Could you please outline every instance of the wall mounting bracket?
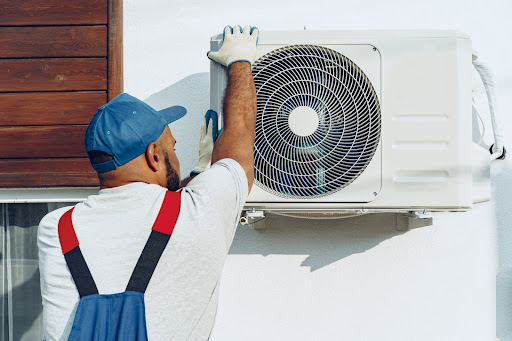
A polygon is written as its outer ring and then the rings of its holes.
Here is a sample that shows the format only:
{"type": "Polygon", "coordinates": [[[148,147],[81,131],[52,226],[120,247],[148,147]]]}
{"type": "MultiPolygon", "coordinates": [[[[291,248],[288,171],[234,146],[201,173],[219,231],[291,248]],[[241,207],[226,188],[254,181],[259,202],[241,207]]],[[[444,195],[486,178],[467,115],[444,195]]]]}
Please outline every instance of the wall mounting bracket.
{"type": "Polygon", "coordinates": [[[397,213],[396,216],[396,229],[399,231],[407,231],[414,228],[429,226],[433,225],[433,220],[431,212],[424,210],[423,212],[419,212],[397,213]]]}
{"type": "Polygon", "coordinates": [[[265,224],[265,216],[264,211],[258,211],[253,208],[251,210],[243,211],[243,212],[240,219],[240,224],[244,225],[248,225],[254,230],[265,229],[266,225],[265,224]]]}

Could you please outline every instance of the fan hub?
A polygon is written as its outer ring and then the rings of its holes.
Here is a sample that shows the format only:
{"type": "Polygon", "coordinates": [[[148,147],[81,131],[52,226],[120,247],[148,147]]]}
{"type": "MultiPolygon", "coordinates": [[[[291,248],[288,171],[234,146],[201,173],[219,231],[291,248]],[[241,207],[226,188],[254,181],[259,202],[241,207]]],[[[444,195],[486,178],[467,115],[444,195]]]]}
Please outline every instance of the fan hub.
{"type": "Polygon", "coordinates": [[[317,114],[315,110],[307,106],[300,106],[291,111],[288,117],[288,122],[290,130],[297,135],[303,137],[312,135],[317,129],[319,125],[319,119],[317,114]]]}

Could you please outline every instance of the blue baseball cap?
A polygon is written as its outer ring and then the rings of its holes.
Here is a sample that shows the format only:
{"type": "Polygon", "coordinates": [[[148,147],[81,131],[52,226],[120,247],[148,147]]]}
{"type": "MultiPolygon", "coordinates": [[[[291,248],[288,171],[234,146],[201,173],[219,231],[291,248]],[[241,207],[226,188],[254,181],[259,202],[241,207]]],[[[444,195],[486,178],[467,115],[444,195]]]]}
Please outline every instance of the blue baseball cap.
{"type": "Polygon", "coordinates": [[[90,122],[85,134],[85,144],[87,152],[94,151],[99,151],[112,155],[112,160],[100,163],[94,163],[90,160],[93,167],[98,173],[112,171],[144,153],[149,145],[158,139],[168,124],[184,116],[187,111],[183,106],[174,106],[158,111],[142,101],[126,93],[122,93],[106,104],[100,107],[90,122]]]}

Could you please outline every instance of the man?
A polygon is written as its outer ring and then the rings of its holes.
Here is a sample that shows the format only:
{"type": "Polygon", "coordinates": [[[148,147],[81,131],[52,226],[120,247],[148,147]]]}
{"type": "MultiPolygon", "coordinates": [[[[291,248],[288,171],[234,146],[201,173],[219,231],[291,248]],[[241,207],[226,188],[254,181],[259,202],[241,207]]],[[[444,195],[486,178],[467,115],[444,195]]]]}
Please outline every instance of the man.
{"type": "MultiPolygon", "coordinates": [[[[217,306],[219,279],[226,256],[231,244],[241,210],[252,185],[254,174],[253,146],[255,135],[256,95],[251,69],[256,53],[258,30],[247,26],[243,30],[238,26],[226,28],[224,41],[220,51],[209,52],[209,58],[227,67],[228,79],[223,111],[224,122],[223,131],[216,141],[211,159],[212,166],[197,176],[181,189],[180,211],[174,230],[145,291],[147,330],[149,340],[207,340],[214,322],[217,306]]],[[[139,257],[149,236],[167,190],[176,191],[180,185],[179,161],[174,151],[175,140],[167,124],[184,115],[184,108],[173,107],[165,112],[158,112],[130,95],[122,94],[101,108],[92,120],[86,134],[86,147],[92,164],[98,173],[101,188],[98,194],[75,206],[71,217],[81,251],[100,294],[110,294],[124,292],[139,257]]],[[[71,207],[66,207],[50,213],[41,220],[38,236],[44,323],[46,340],[66,340],[72,327],[79,296],[77,289],[66,263],[59,241],[58,226],[59,220],[71,207]]]]}

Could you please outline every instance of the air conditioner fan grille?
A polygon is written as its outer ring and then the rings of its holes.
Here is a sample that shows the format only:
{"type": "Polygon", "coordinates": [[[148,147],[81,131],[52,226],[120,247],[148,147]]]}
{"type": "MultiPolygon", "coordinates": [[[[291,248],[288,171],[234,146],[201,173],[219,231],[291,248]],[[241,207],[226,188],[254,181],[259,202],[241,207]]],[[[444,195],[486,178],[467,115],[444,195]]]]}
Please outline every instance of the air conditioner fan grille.
{"type": "Polygon", "coordinates": [[[253,74],[257,91],[257,112],[255,154],[255,182],[261,188],[280,197],[300,199],[318,198],[343,189],[358,177],[367,167],[375,153],[380,137],[381,128],[380,107],[378,98],[369,80],[359,67],[348,58],[329,48],[311,45],[292,45],[272,51],[258,59],[253,66],[253,74]]]}

